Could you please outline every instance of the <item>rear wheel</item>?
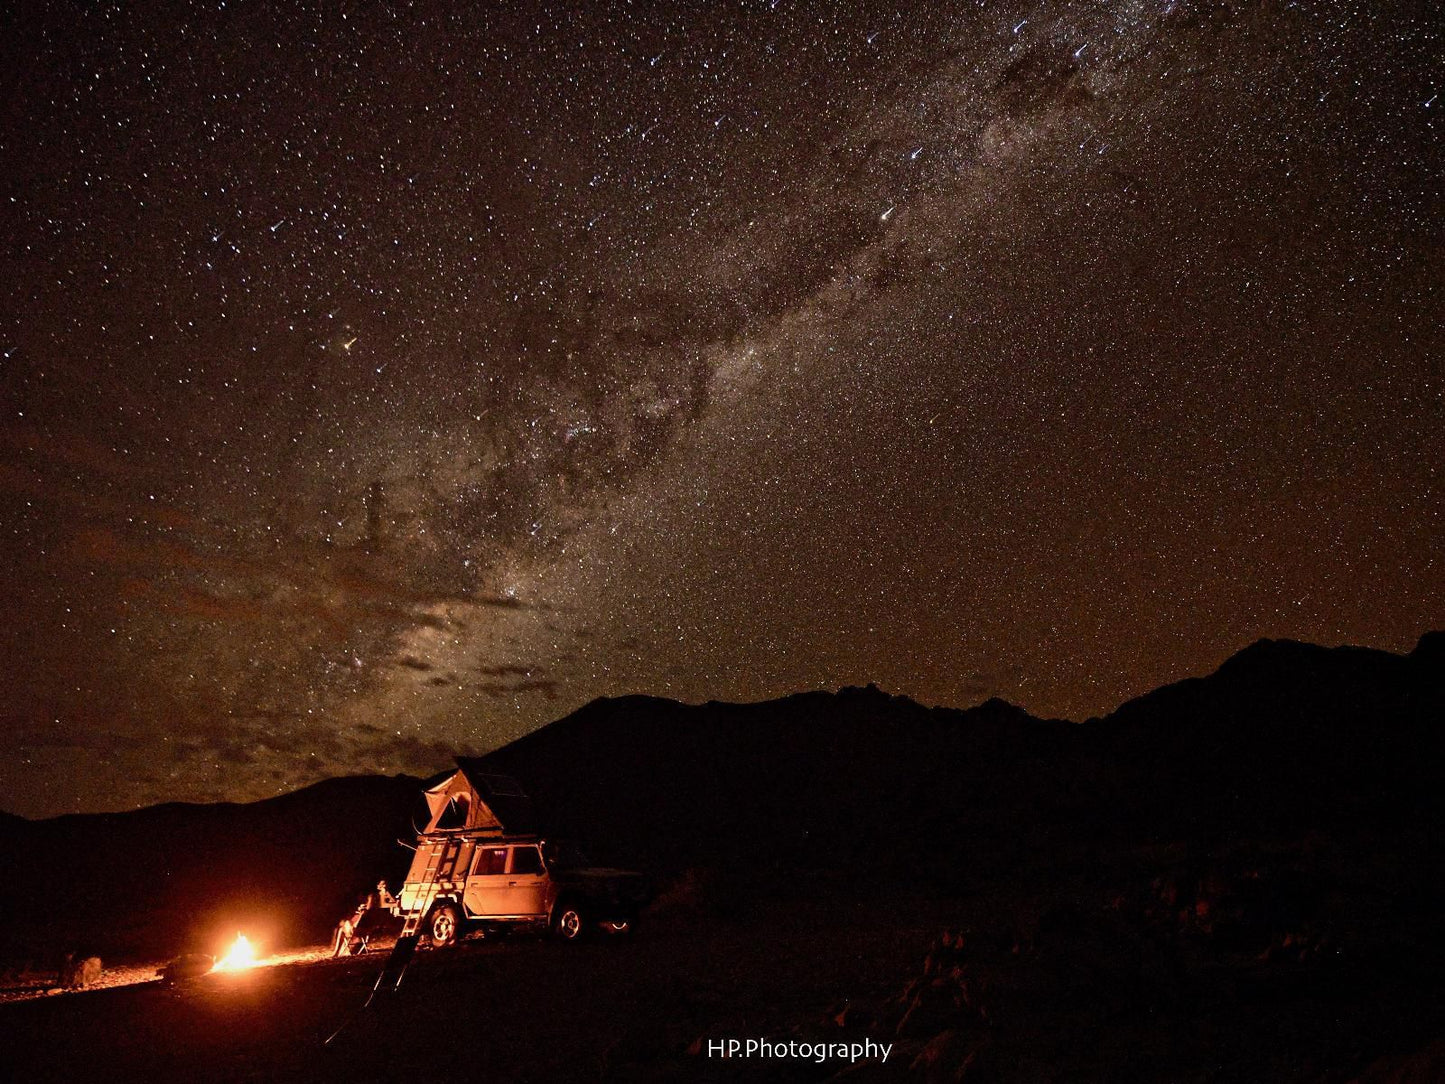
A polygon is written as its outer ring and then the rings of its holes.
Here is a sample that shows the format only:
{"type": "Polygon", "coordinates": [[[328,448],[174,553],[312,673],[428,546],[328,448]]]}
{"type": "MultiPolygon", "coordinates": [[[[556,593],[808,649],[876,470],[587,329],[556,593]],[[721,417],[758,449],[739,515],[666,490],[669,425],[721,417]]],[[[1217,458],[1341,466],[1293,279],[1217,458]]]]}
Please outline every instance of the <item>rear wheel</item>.
{"type": "Polygon", "coordinates": [[[570,904],[561,904],[557,909],[553,919],[553,930],[558,937],[565,941],[576,941],[582,938],[586,929],[586,918],[576,905],[570,904]]]}
{"type": "Polygon", "coordinates": [[[433,909],[426,929],[433,946],[438,948],[452,945],[457,941],[460,927],[460,913],[454,904],[444,902],[433,909]]]}

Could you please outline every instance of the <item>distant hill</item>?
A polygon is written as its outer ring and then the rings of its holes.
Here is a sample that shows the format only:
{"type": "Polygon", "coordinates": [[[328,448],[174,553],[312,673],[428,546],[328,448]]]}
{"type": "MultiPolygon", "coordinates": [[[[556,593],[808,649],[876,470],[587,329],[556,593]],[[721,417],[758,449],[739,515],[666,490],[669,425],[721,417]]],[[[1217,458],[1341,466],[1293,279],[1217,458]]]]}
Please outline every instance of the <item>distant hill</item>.
{"type": "Polygon", "coordinates": [[[383,872],[396,877],[407,856],[394,840],[411,834],[409,813],[422,781],[408,776],[333,778],[282,796],[246,804],[165,804],[123,813],[67,815],[34,823],[13,817],[0,826],[0,904],[7,919],[0,929],[0,951],[11,957],[41,954],[31,931],[42,930],[50,947],[124,954],[171,954],[183,948],[206,948],[239,923],[277,945],[315,936],[345,911],[352,897],[383,872]]]}
{"type": "Polygon", "coordinates": [[[677,867],[705,859],[919,870],[959,863],[1007,863],[1014,854],[1067,837],[1153,838],[1387,825],[1403,831],[1440,819],[1438,773],[1445,734],[1445,635],[1431,634],[1408,656],[1361,648],[1326,648],[1286,641],[1261,641],[1230,658],[1212,675],[1163,687],[1083,725],[1043,720],[996,699],[969,710],[929,709],[871,688],[799,695],[762,704],[685,706],[646,697],[600,700],[489,755],[489,762],[525,781],[558,832],[581,835],[631,861],[677,867]]]}
{"type": "Polygon", "coordinates": [[[1261,640],[1231,657],[1212,675],[1166,686],[1126,703],[1106,718],[1084,725],[1102,753],[1123,771],[1118,798],[1130,818],[1174,834],[1188,830],[1217,833],[1242,830],[1393,826],[1407,832],[1441,820],[1440,772],[1445,745],[1445,633],[1427,633],[1408,656],[1357,647],[1324,648],[1300,642],[1261,640]]]}
{"type": "MultiPolygon", "coordinates": [[[[691,867],[716,867],[764,879],[806,869],[958,884],[972,871],[996,873],[1102,844],[1327,832],[1360,834],[1388,846],[1438,848],[1442,817],[1438,781],[1445,713],[1445,634],[1431,633],[1409,654],[1264,640],[1232,656],[1213,675],[1165,686],[1084,724],[1039,719],[998,699],[967,710],[929,708],[871,687],[800,694],[765,703],[689,705],[643,696],[599,700],[483,758],[528,786],[549,833],[579,838],[598,858],[666,874],[691,867]]],[[[247,805],[163,805],[133,812],[0,822],[0,899],[12,956],[45,928],[52,943],[115,952],[173,951],[204,941],[241,919],[278,942],[323,935],[354,894],[381,876],[399,878],[408,856],[394,841],[408,836],[421,779],[358,777],[330,780],[288,795],[247,805]]]]}
{"type": "Polygon", "coordinates": [[[483,758],[525,782],[554,833],[582,837],[593,851],[619,861],[672,868],[719,860],[772,868],[797,866],[908,868],[939,839],[1017,837],[1018,820],[999,821],[999,811],[1027,805],[1034,823],[1063,817],[1075,797],[1075,777],[1089,757],[1084,735],[1074,723],[1040,720],[998,699],[969,710],[929,709],[869,686],[748,705],[713,703],[692,707],[643,696],[600,700],[483,758]]]}

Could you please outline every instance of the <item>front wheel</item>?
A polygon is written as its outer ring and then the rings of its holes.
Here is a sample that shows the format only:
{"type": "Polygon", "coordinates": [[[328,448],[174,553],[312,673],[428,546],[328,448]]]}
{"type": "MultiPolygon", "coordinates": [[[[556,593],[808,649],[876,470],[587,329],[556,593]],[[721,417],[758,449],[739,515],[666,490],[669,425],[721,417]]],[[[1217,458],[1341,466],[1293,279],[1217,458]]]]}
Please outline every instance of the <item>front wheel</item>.
{"type": "Polygon", "coordinates": [[[586,918],[576,906],[569,904],[559,905],[553,919],[553,929],[557,937],[565,941],[576,941],[581,939],[586,929],[586,918]]]}
{"type": "Polygon", "coordinates": [[[631,919],[619,919],[600,922],[600,926],[603,932],[611,936],[623,936],[628,934],[632,931],[634,924],[631,919]]]}
{"type": "Polygon", "coordinates": [[[460,914],[455,905],[450,903],[439,904],[433,911],[428,924],[428,932],[432,945],[439,948],[453,945],[458,939],[460,923],[460,914]]]}

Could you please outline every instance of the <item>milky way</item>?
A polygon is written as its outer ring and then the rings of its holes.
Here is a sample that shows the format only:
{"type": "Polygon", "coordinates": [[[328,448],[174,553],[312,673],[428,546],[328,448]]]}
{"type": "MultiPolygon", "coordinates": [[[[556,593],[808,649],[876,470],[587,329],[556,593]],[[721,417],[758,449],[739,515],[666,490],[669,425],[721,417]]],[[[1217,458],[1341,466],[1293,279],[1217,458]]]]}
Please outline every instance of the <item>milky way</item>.
{"type": "Polygon", "coordinates": [[[1419,6],[1362,4],[853,5],[777,1],[728,5],[573,4],[493,14],[375,4],[153,10],[32,4],[6,18],[0,485],[7,700],[0,756],[0,807],[32,815],[170,799],[255,798],[344,771],[434,771],[453,753],[489,749],[602,694],[745,700],[864,682],[956,707],[1001,695],[1037,713],[1081,719],[1163,682],[1202,672],[1260,635],[1404,648],[1445,618],[1442,513],[1440,34],[1419,6]]]}

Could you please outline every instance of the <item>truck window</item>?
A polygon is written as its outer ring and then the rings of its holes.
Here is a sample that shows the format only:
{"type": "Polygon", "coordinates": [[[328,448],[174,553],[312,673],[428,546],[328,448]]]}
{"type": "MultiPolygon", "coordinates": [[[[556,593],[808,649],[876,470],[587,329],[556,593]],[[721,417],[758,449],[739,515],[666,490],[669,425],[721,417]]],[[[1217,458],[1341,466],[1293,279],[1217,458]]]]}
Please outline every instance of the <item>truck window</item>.
{"type": "Polygon", "coordinates": [[[513,849],[512,874],[540,874],[542,870],[540,854],[535,846],[521,846],[513,849]]]}
{"type": "Polygon", "coordinates": [[[479,851],[473,873],[477,875],[502,875],[505,871],[507,848],[503,847],[489,847],[479,851]]]}

